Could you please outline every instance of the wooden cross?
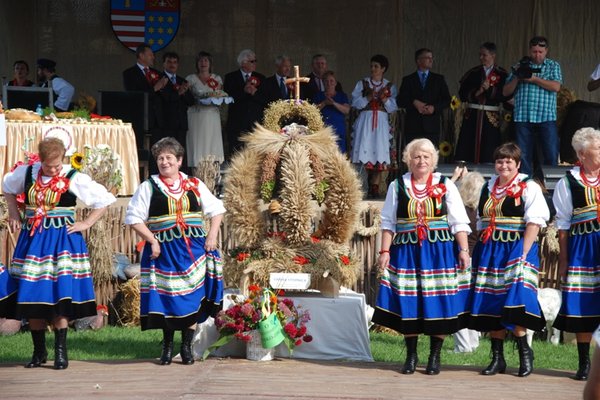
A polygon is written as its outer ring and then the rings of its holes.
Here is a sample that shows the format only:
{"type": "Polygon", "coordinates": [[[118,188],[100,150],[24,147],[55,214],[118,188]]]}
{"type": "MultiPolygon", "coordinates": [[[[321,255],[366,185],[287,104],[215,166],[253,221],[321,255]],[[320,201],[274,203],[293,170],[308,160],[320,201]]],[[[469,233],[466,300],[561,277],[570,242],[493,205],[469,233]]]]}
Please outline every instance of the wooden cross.
{"type": "Polygon", "coordinates": [[[285,83],[288,84],[293,83],[295,87],[295,100],[298,101],[300,100],[300,85],[301,81],[306,83],[310,81],[310,78],[306,77],[301,77],[299,71],[299,66],[295,65],[294,68],[294,77],[286,79],[285,83]]]}

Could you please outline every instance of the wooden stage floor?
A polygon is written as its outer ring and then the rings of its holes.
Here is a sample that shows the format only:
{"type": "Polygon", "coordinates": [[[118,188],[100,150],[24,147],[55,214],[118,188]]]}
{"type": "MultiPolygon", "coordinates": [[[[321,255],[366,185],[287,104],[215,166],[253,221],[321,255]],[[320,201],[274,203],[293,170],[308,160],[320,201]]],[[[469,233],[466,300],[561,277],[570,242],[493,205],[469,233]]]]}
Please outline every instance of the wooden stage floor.
{"type": "Polygon", "coordinates": [[[152,360],[117,362],[93,362],[73,361],[67,370],[57,372],[51,368],[52,360],[45,368],[27,369],[15,364],[0,364],[0,398],[4,400],[26,398],[93,399],[248,399],[257,400],[289,399],[296,400],[321,399],[489,399],[565,400],[581,399],[584,383],[567,378],[572,372],[549,370],[537,370],[528,378],[519,378],[513,375],[517,369],[509,368],[509,374],[486,377],[478,375],[479,368],[465,367],[447,367],[437,376],[425,376],[422,365],[412,377],[399,374],[400,365],[387,363],[330,362],[282,359],[267,362],[255,362],[242,359],[210,359],[205,362],[197,362],[191,366],[185,366],[176,361],[171,366],[159,366],[152,360]]]}

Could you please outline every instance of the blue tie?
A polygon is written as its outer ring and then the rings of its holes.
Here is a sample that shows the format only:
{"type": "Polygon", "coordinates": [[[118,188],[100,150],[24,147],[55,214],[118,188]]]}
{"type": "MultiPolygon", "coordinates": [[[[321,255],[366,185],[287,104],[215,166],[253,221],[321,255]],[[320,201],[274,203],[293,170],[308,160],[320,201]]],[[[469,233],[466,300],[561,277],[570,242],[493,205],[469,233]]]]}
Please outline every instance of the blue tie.
{"type": "Polygon", "coordinates": [[[287,94],[287,90],[284,77],[281,77],[280,80],[280,85],[281,99],[287,99],[288,95],[287,94]]]}
{"type": "Polygon", "coordinates": [[[425,72],[420,72],[420,79],[422,88],[425,88],[426,83],[427,79],[427,73],[425,72]]]}

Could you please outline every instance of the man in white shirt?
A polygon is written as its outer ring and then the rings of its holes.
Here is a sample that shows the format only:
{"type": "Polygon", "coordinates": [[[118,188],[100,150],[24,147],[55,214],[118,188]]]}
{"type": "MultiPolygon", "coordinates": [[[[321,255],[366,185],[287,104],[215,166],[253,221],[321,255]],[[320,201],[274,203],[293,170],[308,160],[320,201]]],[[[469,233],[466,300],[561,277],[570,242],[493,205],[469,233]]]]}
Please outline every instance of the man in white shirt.
{"type": "Polygon", "coordinates": [[[75,91],[74,87],[67,81],[56,74],[56,62],[49,59],[42,58],[37,60],[37,75],[38,81],[41,87],[51,87],[55,95],[54,108],[58,111],[66,111],[70,108],[70,104],[75,91]]]}

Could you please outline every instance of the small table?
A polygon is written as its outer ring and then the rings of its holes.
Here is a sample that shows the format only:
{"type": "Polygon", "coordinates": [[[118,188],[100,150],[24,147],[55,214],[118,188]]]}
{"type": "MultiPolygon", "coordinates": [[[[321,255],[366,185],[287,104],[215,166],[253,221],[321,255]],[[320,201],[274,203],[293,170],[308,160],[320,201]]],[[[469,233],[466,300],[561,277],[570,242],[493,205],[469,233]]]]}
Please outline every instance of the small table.
{"type": "MultiPolygon", "coordinates": [[[[313,341],[300,345],[293,350],[293,358],[324,360],[373,361],[370,349],[370,344],[367,321],[365,294],[345,292],[336,298],[328,298],[312,292],[304,292],[291,294],[287,293],[285,297],[293,300],[295,304],[310,312],[311,320],[306,324],[308,332],[313,337],[313,341]]],[[[206,348],[218,339],[218,333],[213,322],[212,318],[198,326],[193,347],[195,357],[200,358],[206,348]]],[[[214,355],[222,357],[231,356],[245,357],[245,344],[237,340],[233,341],[217,350],[214,355]]],[[[290,357],[287,348],[283,343],[276,347],[275,355],[281,357],[290,357]]],[[[228,307],[226,298],[223,307],[228,307]]]]}
{"type": "MultiPolygon", "coordinates": [[[[85,145],[95,146],[101,144],[105,144],[109,146],[120,156],[123,167],[122,173],[123,177],[123,184],[118,194],[128,196],[132,195],[139,185],[139,168],[135,135],[130,123],[113,124],[107,123],[74,123],[69,124],[73,129],[74,145],[78,152],[82,152],[85,145]]],[[[34,138],[30,143],[29,151],[37,153],[37,146],[42,136],[42,128],[46,122],[30,122],[6,121],[6,132],[7,146],[0,146],[0,178],[5,175],[17,161],[24,160],[24,153],[22,147],[28,138],[34,138]]],[[[47,124],[58,125],[54,121],[47,124]]]]}

